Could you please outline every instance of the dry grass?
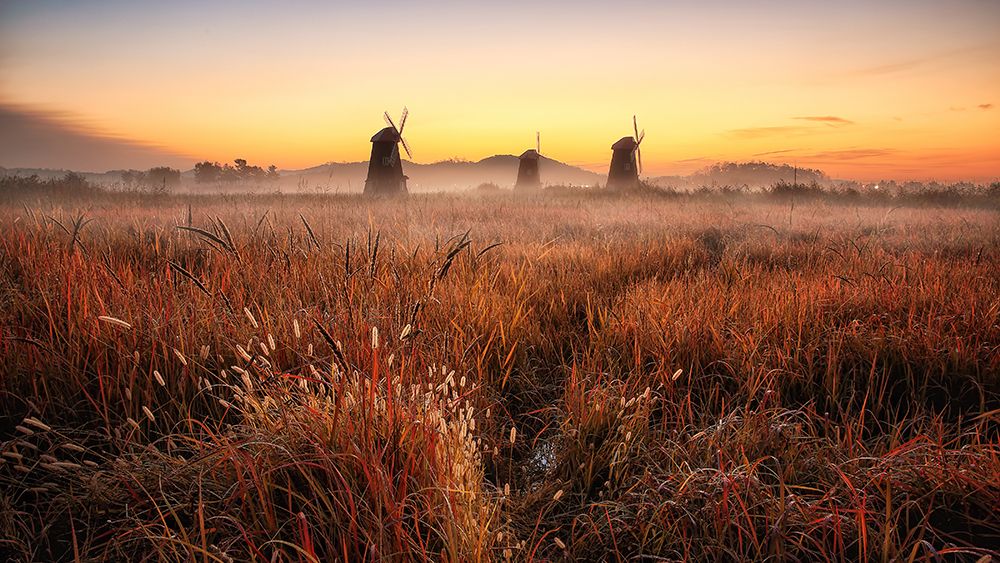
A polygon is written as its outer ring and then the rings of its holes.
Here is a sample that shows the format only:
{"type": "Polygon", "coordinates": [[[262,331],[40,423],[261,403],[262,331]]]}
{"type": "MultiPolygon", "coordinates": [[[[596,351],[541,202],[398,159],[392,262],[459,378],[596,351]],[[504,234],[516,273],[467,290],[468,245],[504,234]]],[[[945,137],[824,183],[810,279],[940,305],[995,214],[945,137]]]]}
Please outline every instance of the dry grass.
{"type": "Polygon", "coordinates": [[[15,560],[194,560],[211,561],[677,559],[706,560],[979,560],[1000,546],[1000,215],[994,208],[914,208],[692,196],[665,199],[412,197],[401,202],[311,197],[131,197],[0,205],[0,554],[15,560]]]}

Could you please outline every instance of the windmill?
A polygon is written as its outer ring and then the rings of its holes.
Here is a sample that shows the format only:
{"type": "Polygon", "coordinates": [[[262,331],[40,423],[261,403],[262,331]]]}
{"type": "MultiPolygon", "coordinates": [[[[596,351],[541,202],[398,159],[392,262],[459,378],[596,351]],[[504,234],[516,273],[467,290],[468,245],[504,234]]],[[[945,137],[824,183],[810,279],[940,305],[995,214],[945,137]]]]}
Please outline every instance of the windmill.
{"type": "Polygon", "coordinates": [[[541,185],[539,169],[540,153],[540,133],[536,131],[536,149],[530,149],[521,154],[519,158],[519,164],[517,178],[514,189],[526,191],[539,189],[541,185]]]}
{"type": "Polygon", "coordinates": [[[608,189],[621,190],[636,189],[639,185],[639,174],[642,168],[640,145],[646,135],[644,130],[640,133],[635,115],[633,117],[634,137],[628,136],[622,138],[611,146],[613,153],[609,171],[607,185],[608,189]]]}
{"type": "Polygon", "coordinates": [[[408,177],[403,174],[398,144],[402,144],[407,155],[412,159],[412,155],[409,147],[402,135],[408,115],[408,109],[404,107],[398,129],[387,112],[384,112],[384,118],[388,126],[382,129],[371,138],[372,148],[367,177],[365,182],[364,193],[368,195],[401,195],[407,193],[406,181],[408,177]]]}

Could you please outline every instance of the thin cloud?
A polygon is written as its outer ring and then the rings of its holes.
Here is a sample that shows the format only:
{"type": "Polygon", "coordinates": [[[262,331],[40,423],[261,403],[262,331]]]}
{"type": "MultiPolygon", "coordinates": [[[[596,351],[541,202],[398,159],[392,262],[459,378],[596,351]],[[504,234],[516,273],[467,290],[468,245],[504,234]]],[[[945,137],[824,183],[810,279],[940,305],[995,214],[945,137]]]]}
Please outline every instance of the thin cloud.
{"type": "Polygon", "coordinates": [[[672,161],[675,163],[686,163],[709,162],[713,162],[716,160],[706,157],[693,157],[695,158],[690,158],[672,161]]]}
{"type": "Polygon", "coordinates": [[[951,59],[985,55],[990,57],[996,48],[995,41],[932,53],[918,57],[913,57],[855,69],[847,72],[845,76],[853,76],[878,77],[907,72],[927,66],[938,65],[951,59]]]}
{"type": "Polygon", "coordinates": [[[799,117],[794,117],[793,119],[827,124],[833,126],[838,126],[853,125],[854,122],[840,117],[832,116],[803,116],[799,117]]]}
{"type": "Polygon", "coordinates": [[[894,149],[882,148],[854,148],[845,150],[824,151],[809,155],[803,155],[803,158],[823,160],[846,161],[850,161],[889,156],[897,153],[894,149]]]}
{"type": "Polygon", "coordinates": [[[772,126],[768,127],[758,127],[734,129],[727,132],[730,136],[739,139],[755,139],[779,135],[786,136],[790,136],[806,134],[815,129],[810,127],[802,126],[772,126]]]}
{"type": "Polygon", "coordinates": [[[733,129],[726,132],[729,136],[737,139],[746,140],[764,138],[774,136],[799,136],[822,131],[828,128],[837,128],[851,125],[855,123],[842,117],[832,116],[798,116],[791,119],[822,125],[794,125],[756,127],[733,129]]]}
{"type": "Polygon", "coordinates": [[[883,76],[907,71],[916,68],[937,57],[929,57],[920,59],[914,59],[892,63],[873,66],[862,68],[849,73],[850,75],[859,76],[883,76]]]}
{"type": "Polygon", "coordinates": [[[162,165],[180,166],[191,163],[192,157],[179,154],[157,145],[105,133],[86,121],[66,112],[41,110],[25,106],[0,102],[0,166],[11,167],[71,169],[82,171],[101,171],[124,168],[146,168],[162,165]]]}
{"type": "Polygon", "coordinates": [[[777,150],[758,153],[751,155],[755,157],[764,156],[770,156],[779,154],[783,154],[793,152],[797,149],[784,149],[782,150],[777,150]]]}
{"type": "Polygon", "coordinates": [[[986,104],[981,104],[977,106],[980,109],[985,111],[991,109],[995,106],[991,103],[984,103],[986,104]]]}

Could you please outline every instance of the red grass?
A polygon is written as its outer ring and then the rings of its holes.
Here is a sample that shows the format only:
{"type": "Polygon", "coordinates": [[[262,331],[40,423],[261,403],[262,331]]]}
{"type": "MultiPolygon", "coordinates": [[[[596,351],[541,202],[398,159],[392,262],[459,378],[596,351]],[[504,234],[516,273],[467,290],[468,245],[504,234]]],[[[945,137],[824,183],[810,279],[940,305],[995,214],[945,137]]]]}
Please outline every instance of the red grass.
{"type": "Polygon", "coordinates": [[[193,197],[146,200],[131,198],[0,207],[0,408],[0,553],[23,559],[372,560],[733,559],[892,560],[942,557],[973,560],[995,552],[1000,541],[1000,455],[997,420],[1000,409],[1000,229],[996,210],[851,207],[815,201],[790,206],[764,198],[587,199],[431,198],[373,202],[333,198],[193,197]],[[185,224],[190,202],[196,224],[185,224]]]}

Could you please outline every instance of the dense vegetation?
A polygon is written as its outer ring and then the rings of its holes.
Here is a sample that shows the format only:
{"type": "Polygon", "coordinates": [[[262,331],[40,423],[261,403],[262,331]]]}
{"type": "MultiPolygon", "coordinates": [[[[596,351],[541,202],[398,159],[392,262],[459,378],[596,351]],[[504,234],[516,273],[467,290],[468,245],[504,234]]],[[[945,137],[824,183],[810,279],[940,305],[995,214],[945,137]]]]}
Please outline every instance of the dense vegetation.
{"type": "Polygon", "coordinates": [[[574,193],[519,198],[502,192],[481,197],[432,196],[380,201],[314,196],[180,196],[75,192],[56,183],[5,181],[0,218],[0,558],[38,560],[356,561],[361,560],[883,560],[979,560],[1000,547],[1000,213],[987,192],[966,204],[922,206],[805,193],[654,195],[621,199],[574,193]]]}

